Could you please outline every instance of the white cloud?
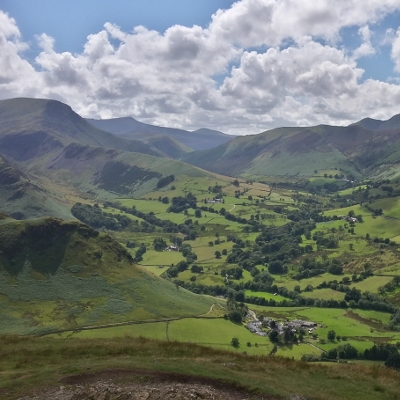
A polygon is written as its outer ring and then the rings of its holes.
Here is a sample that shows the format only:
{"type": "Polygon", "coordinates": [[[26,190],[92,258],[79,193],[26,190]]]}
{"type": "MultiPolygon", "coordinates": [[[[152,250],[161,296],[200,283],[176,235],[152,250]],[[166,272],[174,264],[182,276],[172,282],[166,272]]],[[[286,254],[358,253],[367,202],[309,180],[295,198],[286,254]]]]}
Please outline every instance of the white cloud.
{"type": "Polygon", "coordinates": [[[400,9],[400,4],[398,0],[317,0],[244,0],[234,3],[230,9],[218,11],[214,16],[210,28],[213,32],[231,42],[236,42],[243,46],[256,46],[264,44],[271,46],[279,46],[286,38],[296,41],[306,35],[323,38],[334,42],[338,37],[340,30],[345,27],[361,26],[370,22],[374,23],[390,12],[400,9]]]}
{"type": "Polygon", "coordinates": [[[353,56],[356,60],[357,59],[361,57],[369,56],[375,54],[375,50],[371,43],[371,39],[372,33],[370,30],[368,25],[365,25],[358,30],[358,32],[361,37],[363,41],[363,43],[353,52],[353,56]]]}
{"type": "MultiPolygon", "coordinates": [[[[373,54],[371,25],[385,14],[400,8],[399,0],[338,0],[334,2],[325,0],[242,0],[233,4],[230,9],[217,11],[207,28],[174,25],[162,33],[139,26],[128,33],[111,23],[106,23],[101,31],[88,36],[82,53],[55,52],[54,39],[44,33],[36,38],[41,50],[32,65],[23,58],[23,50],[28,46],[23,43],[16,21],[0,11],[0,98],[23,96],[56,98],[67,103],[83,116],[107,118],[130,115],[149,123],[193,129],[204,126],[234,133],[254,133],[279,125],[300,125],[324,123],[345,124],[366,116],[386,118],[399,111],[393,104],[398,104],[400,93],[398,82],[384,83],[373,79],[362,82],[363,70],[356,65],[358,58],[373,54]],[[362,45],[352,52],[338,45],[342,27],[358,27],[362,45]],[[224,77],[218,82],[214,79],[217,75],[224,77]]],[[[400,31],[391,34],[392,56],[396,69],[400,71],[400,31]]]]}
{"type": "Polygon", "coordinates": [[[398,29],[393,41],[392,46],[391,56],[395,64],[395,70],[398,72],[400,72],[400,28],[398,29]]]}
{"type": "Polygon", "coordinates": [[[15,20],[0,10],[0,97],[5,98],[19,95],[32,93],[32,85],[35,85],[34,79],[32,79],[35,74],[34,68],[26,61],[21,57],[20,53],[27,49],[27,45],[20,41],[20,32],[16,24],[15,20]]]}

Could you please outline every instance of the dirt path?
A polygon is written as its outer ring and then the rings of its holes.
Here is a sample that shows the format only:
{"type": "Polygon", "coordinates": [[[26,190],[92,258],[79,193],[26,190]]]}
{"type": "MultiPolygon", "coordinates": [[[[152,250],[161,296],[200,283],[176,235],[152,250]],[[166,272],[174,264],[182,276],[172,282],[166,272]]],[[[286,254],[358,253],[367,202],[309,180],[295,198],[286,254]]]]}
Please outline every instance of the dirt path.
{"type": "Polygon", "coordinates": [[[267,395],[253,394],[232,382],[228,382],[206,377],[199,377],[175,373],[158,371],[113,369],[94,373],[85,373],[61,378],[61,384],[54,388],[38,389],[30,395],[18,400],[45,400],[50,399],[69,400],[107,399],[130,400],[141,400],[204,399],[223,400],[227,399],[238,400],[282,400],[282,397],[267,395]]]}
{"type": "Polygon", "coordinates": [[[232,211],[236,208],[236,204],[234,204],[232,208],[229,210],[227,211],[230,212],[232,211]]]}
{"type": "Polygon", "coordinates": [[[201,316],[205,316],[209,314],[213,311],[215,304],[216,303],[212,304],[208,312],[204,314],[200,315],[201,316]]]}

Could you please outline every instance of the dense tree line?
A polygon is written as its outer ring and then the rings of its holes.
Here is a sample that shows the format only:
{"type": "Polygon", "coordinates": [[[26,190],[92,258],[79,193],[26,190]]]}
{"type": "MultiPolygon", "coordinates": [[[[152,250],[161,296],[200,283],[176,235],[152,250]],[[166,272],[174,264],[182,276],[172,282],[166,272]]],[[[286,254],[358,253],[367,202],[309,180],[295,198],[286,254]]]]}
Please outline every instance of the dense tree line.
{"type": "Polygon", "coordinates": [[[177,224],[173,222],[168,220],[164,220],[157,218],[153,212],[147,213],[142,212],[138,210],[134,206],[129,208],[129,207],[122,206],[118,203],[112,202],[105,202],[105,207],[113,207],[118,209],[124,212],[135,216],[142,219],[149,224],[157,227],[161,228],[163,232],[170,233],[181,233],[191,238],[196,238],[197,236],[194,230],[194,226],[191,220],[187,220],[182,224],[177,224]]]}
{"type": "Polygon", "coordinates": [[[93,228],[98,229],[104,228],[110,230],[120,230],[125,229],[131,224],[131,220],[126,216],[118,214],[113,214],[105,212],[96,204],[93,206],[87,204],[77,203],[71,208],[71,212],[74,217],[85,223],[93,228]]]}
{"type": "Polygon", "coordinates": [[[163,188],[164,187],[171,183],[175,180],[175,176],[173,175],[168,175],[158,180],[157,185],[157,189],[163,188]]]}

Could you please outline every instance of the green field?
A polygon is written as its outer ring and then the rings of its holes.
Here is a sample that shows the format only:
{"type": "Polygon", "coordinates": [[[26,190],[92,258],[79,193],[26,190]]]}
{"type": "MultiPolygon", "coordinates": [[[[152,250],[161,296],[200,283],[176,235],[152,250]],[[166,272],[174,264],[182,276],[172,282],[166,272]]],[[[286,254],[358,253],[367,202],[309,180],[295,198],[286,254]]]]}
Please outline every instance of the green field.
{"type": "Polygon", "coordinates": [[[165,266],[169,267],[170,265],[175,264],[185,259],[180,252],[170,251],[160,251],[148,250],[143,256],[143,260],[140,264],[144,266],[165,266]]]}
{"type": "Polygon", "coordinates": [[[272,293],[260,292],[256,292],[248,290],[246,290],[245,293],[246,296],[251,297],[249,296],[259,297],[266,298],[264,299],[270,300],[272,299],[276,301],[276,302],[280,302],[284,300],[288,300],[288,299],[278,294],[279,295],[270,294],[272,293]]]}
{"type": "Polygon", "coordinates": [[[341,292],[327,288],[323,289],[316,289],[310,292],[306,292],[302,294],[306,297],[318,299],[332,299],[340,301],[340,300],[344,300],[344,298],[345,294],[341,292]]]}
{"type": "Polygon", "coordinates": [[[369,205],[374,209],[382,209],[383,211],[384,216],[394,218],[400,218],[400,197],[395,197],[397,198],[390,198],[380,199],[373,202],[369,205]]]}
{"type": "Polygon", "coordinates": [[[343,275],[339,276],[327,273],[322,274],[322,275],[310,278],[304,279],[300,281],[294,280],[286,280],[278,281],[279,283],[286,287],[290,290],[293,290],[296,285],[300,286],[301,290],[305,290],[304,289],[307,285],[311,285],[314,289],[315,288],[320,284],[324,282],[327,282],[335,280],[337,281],[341,280],[344,276],[349,276],[347,275],[343,275]]]}
{"type": "Polygon", "coordinates": [[[387,283],[393,279],[391,277],[381,276],[372,276],[360,282],[359,282],[352,284],[352,287],[355,287],[363,292],[366,291],[372,292],[374,293],[378,292],[378,288],[385,285],[387,283]]]}
{"type": "Polygon", "coordinates": [[[144,337],[153,339],[174,341],[199,344],[228,350],[236,352],[241,351],[245,351],[249,354],[266,355],[270,352],[273,346],[268,337],[262,337],[255,335],[250,332],[242,325],[234,324],[221,318],[207,319],[196,319],[190,318],[175,321],[143,324],[139,324],[108,328],[91,330],[85,330],[74,333],[68,332],[51,336],[58,338],[74,337],[81,338],[104,338],[123,337],[127,336],[134,337],[144,337]],[[233,348],[230,344],[232,337],[238,337],[240,345],[239,349],[233,348]],[[248,342],[253,345],[247,346],[248,342]]]}

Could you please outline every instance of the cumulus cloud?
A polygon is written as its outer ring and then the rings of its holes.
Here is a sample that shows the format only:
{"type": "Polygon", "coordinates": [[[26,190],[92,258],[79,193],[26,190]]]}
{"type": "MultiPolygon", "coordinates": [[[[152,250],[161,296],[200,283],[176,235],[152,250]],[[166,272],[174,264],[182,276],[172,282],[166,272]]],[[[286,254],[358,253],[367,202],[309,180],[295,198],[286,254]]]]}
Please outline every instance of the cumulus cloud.
{"type": "MultiPolygon", "coordinates": [[[[207,27],[174,25],[162,33],[139,26],[126,33],[114,24],[107,22],[102,30],[88,36],[82,53],[56,52],[53,38],[44,33],[35,37],[41,50],[31,65],[22,55],[27,46],[22,40],[16,21],[0,10],[0,98],[23,96],[56,98],[67,103],[83,116],[108,118],[130,115],[149,123],[192,129],[204,126],[238,134],[255,133],[279,125],[302,125],[324,123],[345,124],[366,116],[386,118],[399,111],[393,106],[400,101],[400,87],[394,79],[389,83],[372,80],[362,81],[364,71],[356,65],[359,58],[374,54],[371,26],[389,12],[400,8],[399,0],[338,0],[334,2],[325,0],[240,0],[226,10],[220,10],[213,15],[207,27]],[[354,52],[340,44],[341,30],[346,27],[357,27],[362,43],[354,52]]],[[[400,30],[391,34],[392,56],[396,69],[400,72],[400,30]]]]}
{"type": "Polygon", "coordinates": [[[218,35],[232,42],[239,43],[243,46],[255,46],[264,44],[272,46],[278,45],[287,38],[296,41],[306,35],[323,38],[332,41],[337,40],[341,29],[345,27],[360,26],[378,21],[389,12],[400,9],[400,3],[396,0],[337,0],[333,1],[327,0],[246,0],[235,2],[230,9],[218,11],[213,17],[210,29],[218,35]]]}
{"type": "Polygon", "coordinates": [[[362,43],[353,53],[353,57],[357,59],[358,58],[368,56],[375,54],[375,50],[371,43],[371,38],[372,34],[370,30],[368,25],[365,25],[358,30],[358,32],[361,37],[363,42],[362,43]]]}
{"type": "Polygon", "coordinates": [[[393,41],[392,46],[391,56],[395,64],[395,70],[399,72],[400,72],[400,27],[397,31],[397,32],[393,41]]]}
{"type": "Polygon", "coordinates": [[[35,73],[34,68],[26,61],[22,58],[21,53],[29,47],[24,43],[20,41],[20,32],[16,24],[15,20],[0,10],[0,97],[5,98],[31,92],[33,83],[32,78],[35,73]]]}

